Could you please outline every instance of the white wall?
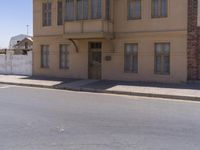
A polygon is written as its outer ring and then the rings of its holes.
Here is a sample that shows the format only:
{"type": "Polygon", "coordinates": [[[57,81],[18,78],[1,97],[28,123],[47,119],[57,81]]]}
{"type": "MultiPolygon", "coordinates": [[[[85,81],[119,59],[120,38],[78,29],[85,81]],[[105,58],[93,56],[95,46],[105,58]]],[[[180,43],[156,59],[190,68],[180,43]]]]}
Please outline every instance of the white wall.
{"type": "Polygon", "coordinates": [[[0,55],[0,74],[21,75],[32,75],[32,52],[28,52],[28,55],[13,55],[12,52],[9,52],[5,55],[0,55]]]}

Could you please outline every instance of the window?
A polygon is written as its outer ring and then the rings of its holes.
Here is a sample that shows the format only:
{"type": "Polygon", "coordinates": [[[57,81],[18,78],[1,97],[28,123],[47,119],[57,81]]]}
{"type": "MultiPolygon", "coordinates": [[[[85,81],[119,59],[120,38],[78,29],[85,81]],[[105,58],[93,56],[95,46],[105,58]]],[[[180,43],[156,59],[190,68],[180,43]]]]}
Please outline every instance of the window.
{"type": "Polygon", "coordinates": [[[49,68],[49,45],[42,45],[41,48],[41,67],[44,68],[49,68]]]}
{"type": "Polygon", "coordinates": [[[110,0],[106,0],[106,19],[109,20],[110,20],[110,0]]]}
{"type": "Polygon", "coordinates": [[[60,60],[59,58],[60,62],[60,69],[68,69],[69,68],[68,63],[69,57],[68,59],[69,55],[68,48],[68,45],[64,44],[61,44],[59,50],[60,48],[59,52],[60,50],[60,60]]]}
{"type": "Polygon", "coordinates": [[[125,44],[125,52],[124,56],[125,56],[124,60],[125,60],[124,64],[124,68],[125,72],[133,72],[137,73],[138,71],[138,44],[125,44]]]}
{"type": "Polygon", "coordinates": [[[91,10],[92,8],[91,12],[91,15],[92,19],[101,19],[102,15],[102,0],[91,0],[91,5],[92,3],[91,10]]]}
{"type": "Polygon", "coordinates": [[[89,2],[88,1],[90,0],[77,0],[77,19],[79,20],[88,19],[88,10],[89,2]]]}
{"type": "Polygon", "coordinates": [[[73,20],[74,20],[74,0],[66,0],[66,20],[70,21],[73,20]]]}
{"type": "Polygon", "coordinates": [[[141,0],[128,0],[128,18],[129,20],[134,19],[140,19],[141,17],[141,0]]]}
{"type": "MultiPolygon", "coordinates": [[[[79,20],[96,19],[101,19],[102,17],[102,0],[66,0],[65,13],[65,19],[66,21],[79,20]]],[[[106,19],[110,19],[110,0],[106,0],[106,4],[105,11],[106,19]]]]}
{"type": "Polygon", "coordinates": [[[159,43],[155,44],[155,73],[160,74],[169,74],[170,72],[170,44],[168,43],[159,43]]]}
{"type": "Polygon", "coordinates": [[[51,6],[52,8],[51,0],[46,0],[46,1],[42,3],[42,25],[45,26],[51,26],[51,6]]]}
{"type": "Polygon", "coordinates": [[[152,17],[154,18],[167,17],[168,11],[168,0],[152,0],[152,17]]]}
{"type": "Polygon", "coordinates": [[[63,4],[62,0],[58,0],[57,5],[57,25],[62,25],[63,23],[63,4]]]}

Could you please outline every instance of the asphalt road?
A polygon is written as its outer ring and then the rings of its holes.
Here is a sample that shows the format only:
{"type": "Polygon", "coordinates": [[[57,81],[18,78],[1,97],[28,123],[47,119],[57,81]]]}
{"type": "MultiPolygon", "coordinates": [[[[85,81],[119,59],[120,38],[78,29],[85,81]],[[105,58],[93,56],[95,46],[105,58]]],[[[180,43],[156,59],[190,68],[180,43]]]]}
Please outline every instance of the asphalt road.
{"type": "Polygon", "coordinates": [[[200,150],[200,103],[187,101],[135,97],[89,93],[85,93],[47,89],[34,88],[0,85],[0,150],[200,150]]]}

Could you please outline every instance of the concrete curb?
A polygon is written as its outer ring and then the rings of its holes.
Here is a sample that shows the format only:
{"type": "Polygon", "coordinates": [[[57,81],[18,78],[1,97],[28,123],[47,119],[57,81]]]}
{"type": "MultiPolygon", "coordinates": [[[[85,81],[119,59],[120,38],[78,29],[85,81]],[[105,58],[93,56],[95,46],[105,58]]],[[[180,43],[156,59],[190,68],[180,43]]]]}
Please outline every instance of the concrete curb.
{"type": "Polygon", "coordinates": [[[43,88],[56,89],[61,90],[78,91],[86,92],[99,93],[104,93],[111,94],[124,95],[135,96],[148,97],[163,98],[170,99],[185,100],[196,101],[200,101],[200,97],[190,96],[172,95],[161,94],[149,93],[130,92],[124,91],[107,90],[97,89],[90,88],[74,87],[62,87],[46,85],[30,84],[22,83],[4,82],[0,82],[0,84],[5,84],[21,86],[25,86],[34,87],[43,88]]]}

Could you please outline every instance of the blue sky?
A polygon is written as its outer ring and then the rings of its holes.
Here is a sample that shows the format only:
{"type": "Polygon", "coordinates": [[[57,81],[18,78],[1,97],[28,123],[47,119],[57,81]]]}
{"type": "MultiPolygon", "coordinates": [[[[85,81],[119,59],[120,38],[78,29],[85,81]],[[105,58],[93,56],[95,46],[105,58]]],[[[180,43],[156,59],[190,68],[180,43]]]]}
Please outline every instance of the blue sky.
{"type": "Polygon", "coordinates": [[[13,1],[5,0],[1,0],[0,11],[0,20],[1,18],[0,25],[0,48],[8,47],[10,38],[13,36],[20,34],[26,34],[27,32],[26,24],[30,25],[29,30],[29,35],[32,35],[32,0],[11,0],[13,1]]]}

